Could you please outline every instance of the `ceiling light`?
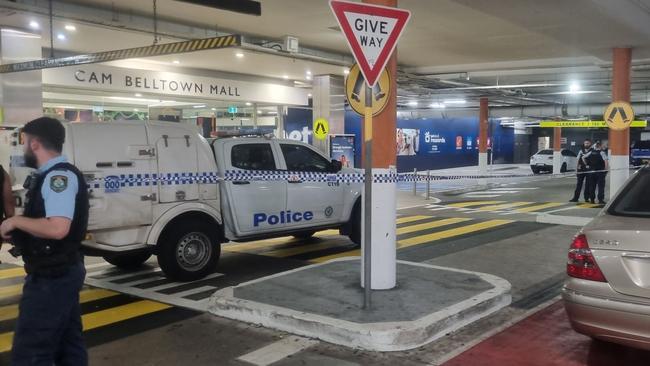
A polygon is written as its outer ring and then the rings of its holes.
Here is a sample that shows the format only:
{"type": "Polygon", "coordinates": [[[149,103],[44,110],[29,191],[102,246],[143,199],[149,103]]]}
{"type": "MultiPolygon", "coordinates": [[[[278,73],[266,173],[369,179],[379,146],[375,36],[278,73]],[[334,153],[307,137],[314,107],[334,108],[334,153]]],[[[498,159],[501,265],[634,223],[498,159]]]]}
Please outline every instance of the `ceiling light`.
{"type": "Polygon", "coordinates": [[[306,73],[308,75],[312,75],[312,72],[309,70],[307,70],[306,73]]]}
{"type": "Polygon", "coordinates": [[[212,111],[216,111],[216,108],[211,108],[212,111]]]}
{"type": "Polygon", "coordinates": [[[310,97],[314,96],[310,93],[308,95],[308,97],[312,98],[310,97]]]}
{"type": "Polygon", "coordinates": [[[193,108],[204,108],[207,106],[204,104],[200,104],[202,105],[194,105],[193,108]]]}
{"type": "Polygon", "coordinates": [[[40,27],[39,23],[33,20],[29,22],[29,27],[33,29],[39,29],[40,27]]]}
{"type": "Polygon", "coordinates": [[[466,100],[462,99],[453,99],[451,100],[446,100],[445,99],[444,104],[466,104],[466,100]]]}
{"type": "Polygon", "coordinates": [[[57,39],[62,40],[62,41],[66,39],[66,36],[64,34],[60,33],[57,35],[57,39]]]}
{"type": "Polygon", "coordinates": [[[250,106],[253,104],[250,102],[246,102],[245,104],[246,106],[250,106]]]}
{"type": "Polygon", "coordinates": [[[258,110],[257,113],[258,114],[263,114],[263,111],[262,110],[258,110]]]}
{"type": "Polygon", "coordinates": [[[134,111],[137,112],[140,110],[136,108],[135,109],[134,107],[134,111]]]}
{"type": "Polygon", "coordinates": [[[344,74],[347,75],[350,73],[350,70],[347,68],[344,69],[344,74]]]}
{"type": "Polygon", "coordinates": [[[576,93],[580,91],[581,89],[581,88],[580,84],[576,82],[571,82],[569,86],[569,92],[572,93],[576,93]]]}
{"type": "Polygon", "coordinates": [[[289,79],[289,76],[287,75],[283,75],[284,80],[285,79],[289,79]]]}
{"type": "Polygon", "coordinates": [[[135,96],[138,97],[142,97],[142,94],[140,93],[136,93],[135,96]]]}
{"type": "Polygon", "coordinates": [[[418,106],[418,102],[416,101],[411,101],[407,103],[407,105],[412,107],[416,107],[418,106]]]}
{"type": "Polygon", "coordinates": [[[242,58],[244,57],[244,53],[242,52],[238,52],[235,54],[237,58],[242,58]]]}
{"type": "Polygon", "coordinates": [[[178,60],[173,60],[172,63],[175,64],[180,64],[180,61],[178,60]]]}
{"type": "Polygon", "coordinates": [[[438,102],[430,104],[430,108],[440,109],[444,109],[446,107],[444,103],[439,103],[438,102]]]}
{"type": "Polygon", "coordinates": [[[306,80],[312,80],[312,76],[308,75],[306,75],[306,80]]]}
{"type": "Polygon", "coordinates": [[[70,25],[65,25],[65,27],[64,28],[69,31],[76,31],[76,26],[72,25],[68,24],[70,25]]]}

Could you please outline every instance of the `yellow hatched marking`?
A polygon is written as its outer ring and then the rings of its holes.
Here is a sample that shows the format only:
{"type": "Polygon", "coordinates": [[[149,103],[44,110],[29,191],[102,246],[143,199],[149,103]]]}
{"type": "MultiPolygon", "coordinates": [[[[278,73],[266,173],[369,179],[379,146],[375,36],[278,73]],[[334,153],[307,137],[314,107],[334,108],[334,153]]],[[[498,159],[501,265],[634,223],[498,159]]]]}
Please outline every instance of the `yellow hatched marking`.
{"type": "Polygon", "coordinates": [[[411,238],[398,241],[398,248],[403,248],[421,244],[428,243],[438,240],[449,238],[474,232],[490,228],[493,228],[514,222],[510,220],[490,220],[484,222],[465,226],[458,228],[446,230],[430,234],[418,236],[411,238]]]}
{"type": "Polygon", "coordinates": [[[535,205],[523,208],[516,209],[515,211],[521,213],[532,212],[542,210],[544,209],[556,207],[564,205],[564,203],[547,203],[543,204],[535,205]]]}
{"type": "Polygon", "coordinates": [[[339,258],[360,256],[361,254],[360,248],[355,250],[349,251],[326,256],[312,259],[310,262],[316,263],[320,263],[327,262],[327,261],[339,258]]]}
{"type": "Polygon", "coordinates": [[[419,224],[404,227],[396,229],[396,234],[399,235],[430,229],[453,224],[467,221],[472,220],[469,218],[450,218],[419,224]]]}
{"type": "MultiPolygon", "coordinates": [[[[84,332],[90,330],[111,324],[167,309],[172,306],[148,300],[143,300],[132,303],[83,315],[82,320],[84,332]]],[[[0,334],[0,353],[10,351],[14,332],[0,334]]]]}
{"type": "Polygon", "coordinates": [[[418,215],[414,216],[410,216],[398,218],[396,221],[397,224],[402,224],[411,222],[418,221],[426,219],[432,218],[432,216],[427,216],[418,215]]]}
{"type": "Polygon", "coordinates": [[[491,211],[504,209],[517,207],[524,206],[536,203],[534,202],[512,202],[514,203],[509,203],[494,205],[484,206],[477,209],[480,211],[491,211]]]}
{"type": "Polygon", "coordinates": [[[349,245],[352,243],[346,239],[342,240],[329,241],[325,243],[311,244],[304,245],[299,247],[275,250],[262,253],[266,256],[281,257],[288,257],[301,254],[313,252],[321,250],[328,249],[345,245],[349,245]]]}
{"type": "Polygon", "coordinates": [[[24,268],[20,267],[15,267],[17,268],[12,268],[0,270],[0,279],[6,279],[10,278],[21,277],[26,275],[24,268]]]}
{"type": "MultiPolygon", "coordinates": [[[[85,303],[110,297],[114,296],[119,295],[119,293],[102,289],[92,289],[88,290],[80,291],[80,303],[85,303]]],[[[13,304],[6,306],[0,307],[0,321],[3,321],[17,318],[18,314],[18,304],[13,304]]]]}
{"type": "Polygon", "coordinates": [[[446,205],[446,206],[458,208],[464,208],[468,207],[479,206],[495,204],[503,203],[506,201],[472,201],[468,202],[463,202],[450,204],[446,205]]]}
{"type": "Polygon", "coordinates": [[[580,203],[576,206],[579,208],[598,208],[602,206],[603,205],[598,204],[586,203],[580,203]]]}
{"type": "MultiPolygon", "coordinates": [[[[244,252],[250,250],[265,248],[270,248],[279,244],[284,244],[296,239],[289,237],[280,237],[282,238],[277,238],[258,241],[245,243],[232,244],[228,244],[221,248],[225,251],[232,252],[244,252]]],[[[335,236],[340,234],[338,230],[324,230],[315,234],[315,236],[320,237],[335,236]]]]}
{"type": "Polygon", "coordinates": [[[0,288],[0,298],[6,298],[16,296],[21,294],[22,290],[23,284],[16,284],[18,285],[13,285],[0,288]]]}

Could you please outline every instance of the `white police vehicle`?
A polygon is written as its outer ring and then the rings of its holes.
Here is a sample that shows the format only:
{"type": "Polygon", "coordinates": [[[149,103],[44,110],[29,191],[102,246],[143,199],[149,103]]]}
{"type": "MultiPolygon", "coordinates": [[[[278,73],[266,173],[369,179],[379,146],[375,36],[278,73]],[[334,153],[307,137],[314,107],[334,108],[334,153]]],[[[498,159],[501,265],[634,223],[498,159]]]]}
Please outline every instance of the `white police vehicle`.
{"type": "MultiPolygon", "coordinates": [[[[134,268],[145,262],[152,254],[156,254],[161,268],[168,277],[180,280],[196,280],[212,272],[220,256],[220,244],[230,241],[244,241],[292,235],[304,239],[323,229],[338,229],[359,245],[361,234],[361,188],[358,172],[352,169],[342,169],[340,163],[330,160],[311,146],[301,142],[261,137],[240,137],[206,140],[190,126],[166,122],[116,122],[112,123],[65,123],[67,137],[63,152],[84,174],[88,183],[90,206],[89,235],[83,246],[87,254],[104,256],[107,261],[119,267],[134,268]]],[[[21,175],[18,162],[23,148],[15,144],[12,168],[16,175],[21,175]]]]}

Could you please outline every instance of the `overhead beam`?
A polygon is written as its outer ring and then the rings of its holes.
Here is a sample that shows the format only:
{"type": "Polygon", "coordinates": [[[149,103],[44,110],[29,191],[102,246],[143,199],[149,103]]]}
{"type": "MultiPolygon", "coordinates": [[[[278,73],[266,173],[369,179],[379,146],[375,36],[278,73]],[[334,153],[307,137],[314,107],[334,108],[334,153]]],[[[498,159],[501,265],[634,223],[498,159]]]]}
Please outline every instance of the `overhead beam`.
{"type": "Polygon", "coordinates": [[[261,16],[261,3],[257,1],[247,0],[176,0],[176,1],[218,9],[250,15],[261,16]]]}

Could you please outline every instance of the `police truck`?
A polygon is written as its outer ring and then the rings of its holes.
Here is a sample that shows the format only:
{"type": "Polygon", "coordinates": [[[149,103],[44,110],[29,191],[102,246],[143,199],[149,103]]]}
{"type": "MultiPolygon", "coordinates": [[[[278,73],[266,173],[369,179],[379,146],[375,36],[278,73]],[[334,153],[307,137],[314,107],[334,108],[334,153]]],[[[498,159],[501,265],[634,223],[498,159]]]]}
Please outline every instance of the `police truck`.
{"type": "MultiPolygon", "coordinates": [[[[342,167],[339,161],[331,160],[310,145],[296,141],[256,135],[205,140],[192,126],[177,123],[148,121],[126,122],[104,123],[65,123],[66,139],[63,154],[84,173],[89,194],[90,207],[89,230],[83,245],[85,254],[102,256],[110,263],[121,268],[136,268],[155,255],[163,272],[171,279],[185,281],[200,279],[214,270],[220,256],[220,245],[232,241],[239,242],[286,236],[308,238],[321,229],[337,229],[358,245],[361,239],[361,181],[353,179],[361,174],[356,170],[342,167]]],[[[15,180],[23,179],[27,174],[21,162],[22,152],[19,129],[13,133],[11,164],[11,173],[15,180]]]]}

